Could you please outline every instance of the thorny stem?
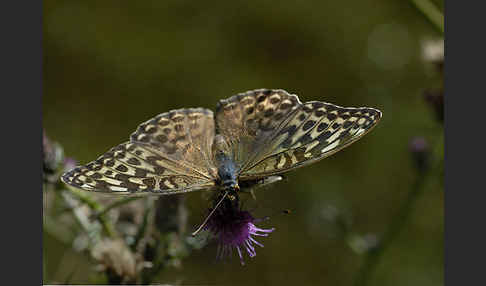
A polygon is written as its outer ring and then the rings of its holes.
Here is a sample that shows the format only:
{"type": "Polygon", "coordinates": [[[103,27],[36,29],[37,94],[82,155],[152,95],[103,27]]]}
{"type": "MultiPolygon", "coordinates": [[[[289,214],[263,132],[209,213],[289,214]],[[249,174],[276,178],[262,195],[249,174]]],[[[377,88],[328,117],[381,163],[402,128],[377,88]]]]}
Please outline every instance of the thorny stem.
{"type": "Polygon", "coordinates": [[[433,162],[428,170],[419,173],[415,183],[408,195],[404,203],[390,223],[388,228],[377,245],[369,250],[365,255],[364,262],[361,267],[356,276],[354,285],[359,286],[364,286],[369,284],[370,277],[379,261],[387,249],[403,228],[412,211],[413,207],[424,191],[427,181],[442,163],[443,149],[442,150],[443,134],[438,139],[436,147],[433,151],[433,162]]]}
{"type": "Polygon", "coordinates": [[[444,33],[444,17],[441,11],[429,0],[411,0],[411,2],[433,25],[443,36],[444,33]]]}

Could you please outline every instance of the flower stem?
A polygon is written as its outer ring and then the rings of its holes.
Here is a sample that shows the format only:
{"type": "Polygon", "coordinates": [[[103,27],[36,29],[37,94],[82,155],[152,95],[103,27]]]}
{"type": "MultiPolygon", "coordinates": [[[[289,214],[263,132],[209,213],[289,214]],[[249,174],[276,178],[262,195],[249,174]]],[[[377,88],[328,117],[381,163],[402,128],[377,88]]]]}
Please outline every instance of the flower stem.
{"type": "MultiPolygon", "coordinates": [[[[89,207],[95,212],[101,212],[102,210],[102,206],[96,201],[92,199],[89,195],[76,190],[73,190],[69,188],[67,188],[70,194],[77,198],[79,201],[85,204],[89,207]]],[[[114,229],[114,228],[109,222],[103,215],[99,215],[98,214],[97,219],[100,223],[102,226],[108,237],[112,238],[117,237],[117,235],[114,229]]]]}
{"type": "Polygon", "coordinates": [[[379,261],[387,249],[397,236],[406,224],[407,220],[412,212],[413,207],[424,190],[427,182],[433,173],[435,173],[442,163],[443,149],[442,151],[443,135],[438,137],[438,143],[432,151],[433,153],[433,161],[429,169],[418,173],[418,176],[410,192],[409,192],[405,201],[395,216],[390,223],[388,228],[383,235],[382,238],[375,247],[371,248],[365,255],[363,263],[355,278],[354,286],[364,286],[369,284],[370,277],[379,261]]]}
{"type": "Polygon", "coordinates": [[[444,35],[444,17],[442,12],[429,0],[410,0],[413,5],[427,18],[442,35],[444,35]]]}

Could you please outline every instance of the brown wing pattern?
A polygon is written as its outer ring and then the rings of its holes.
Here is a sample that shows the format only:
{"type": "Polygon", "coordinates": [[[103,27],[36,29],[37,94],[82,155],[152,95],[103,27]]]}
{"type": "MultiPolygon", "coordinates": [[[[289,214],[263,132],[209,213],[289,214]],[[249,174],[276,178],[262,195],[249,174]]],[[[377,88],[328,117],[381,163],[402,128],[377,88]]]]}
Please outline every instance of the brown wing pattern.
{"type": "Polygon", "coordinates": [[[131,141],[118,145],[107,152],[94,161],[69,171],[62,176],[62,180],[69,185],[85,190],[91,191],[125,193],[133,193],[148,192],[166,194],[178,193],[212,188],[215,181],[210,149],[214,134],[214,124],[213,113],[209,110],[198,108],[196,109],[180,109],[161,114],[141,124],[131,136],[131,141]]]}
{"type": "Polygon", "coordinates": [[[300,102],[297,96],[288,94],[285,90],[273,90],[261,89],[238,94],[227,99],[219,101],[216,111],[216,133],[223,135],[231,147],[235,161],[242,171],[261,154],[273,148],[269,145],[272,134],[281,129],[281,125],[294,113],[299,106],[300,102]]]}
{"type": "Polygon", "coordinates": [[[267,176],[284,172],[306,165],[329,156],[354,142],[374,127],[381,117],[381,111],[371,108],[346,108],[323,102],[312,101],[302,104],[296,95],[291,95],[282,90],[255,90],[243,94],[239,94],[221,102],[216,114],[217,126],[217,131],[231,138],[231,144],[242,145],[232,149],[244,149],[250,154],[242,159],[237,152],[234,156],[240,167],[240,180],[267,176]],[[238,131],[232,131],[237,129],[244,136],[238,136],[238,131]]]}

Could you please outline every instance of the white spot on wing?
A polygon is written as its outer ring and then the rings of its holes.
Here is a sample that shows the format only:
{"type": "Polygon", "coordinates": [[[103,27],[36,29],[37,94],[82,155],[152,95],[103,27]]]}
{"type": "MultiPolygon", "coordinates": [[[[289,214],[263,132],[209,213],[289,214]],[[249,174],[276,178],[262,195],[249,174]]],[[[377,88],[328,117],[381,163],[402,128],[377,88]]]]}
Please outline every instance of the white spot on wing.
{"type": "Polygon", "coordinates": [[[322,149],[321,153],[325,153],[326,152],[333,149],[339,144],[340,140],[337,140],[331,144],[327,146],[323,149],[322,149]]]}

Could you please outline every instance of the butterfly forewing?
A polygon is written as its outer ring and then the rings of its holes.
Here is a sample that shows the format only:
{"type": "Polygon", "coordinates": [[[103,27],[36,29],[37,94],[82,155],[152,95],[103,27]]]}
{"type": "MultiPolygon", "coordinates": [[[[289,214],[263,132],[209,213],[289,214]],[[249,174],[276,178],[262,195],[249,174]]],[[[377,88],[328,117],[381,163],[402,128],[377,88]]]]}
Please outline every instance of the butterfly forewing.
{"type": "Polygon", "coordinates": [[[314,101],[302,104],[297,96],[282,90],[259,89],[242,93],[220,101],[217,107],[215,119],[211,110],[200,108],[174,110],[157,116],[141,124],[131,136],[130,141],[116,146],[91,163],[76,168],[64,174],[61,179],[69,185],[85,190],[92,191],[122,193],[151,193],[168,194],[216,188],[218,183],[218,170],[213,157],[213,141],[216,134],[222,135],[230,156],[236,165],[238,180],[251,182],[297,168],[327,157],[354,142],[374,127],[381,117],[381,112],[372,108],[346,108],[323,102],[314,101]]]}
{"type": "Polygon", "coordinates": [[[214,168],[211,157],[210,149],[214,134],[214,124],[213,115],[210,110],[200,108],[196,109],[181,109],[161,114],[140,125],[131,136],[131,141],[118,145],[89,164],[75,168],[62,176],[62,180],[69,185],[82,189],[92,191],[126,193],[154,192],[155,193],[168,194],[192,191],[211,188],[215,185],[214,168]]]}
{"type": "Polygon", "coordinates": [[[216,114],[217,126],[223,121],[225,128],[217,129],[222,133],[231,136],[233,144],[238,144],[238,148],[246,150],[247,154],[243,161],[237,154],[233,156],[240,166],[240,179],[242,180],[267,176],[284,172],[309,164],[332,154],[354,142],[372,128],[381,119],[381,112],[372,108],[346,108],[327,103],[314,101],[302,104],[295,95],[291,95],[282,90],[257,90],[234,96],[227,100],[222,102],[216,114]],[[247,104],[249,97],[255,99],[254,104],[247,104]],[[225,130],[241,130],[229,133],[225,130]]]}

